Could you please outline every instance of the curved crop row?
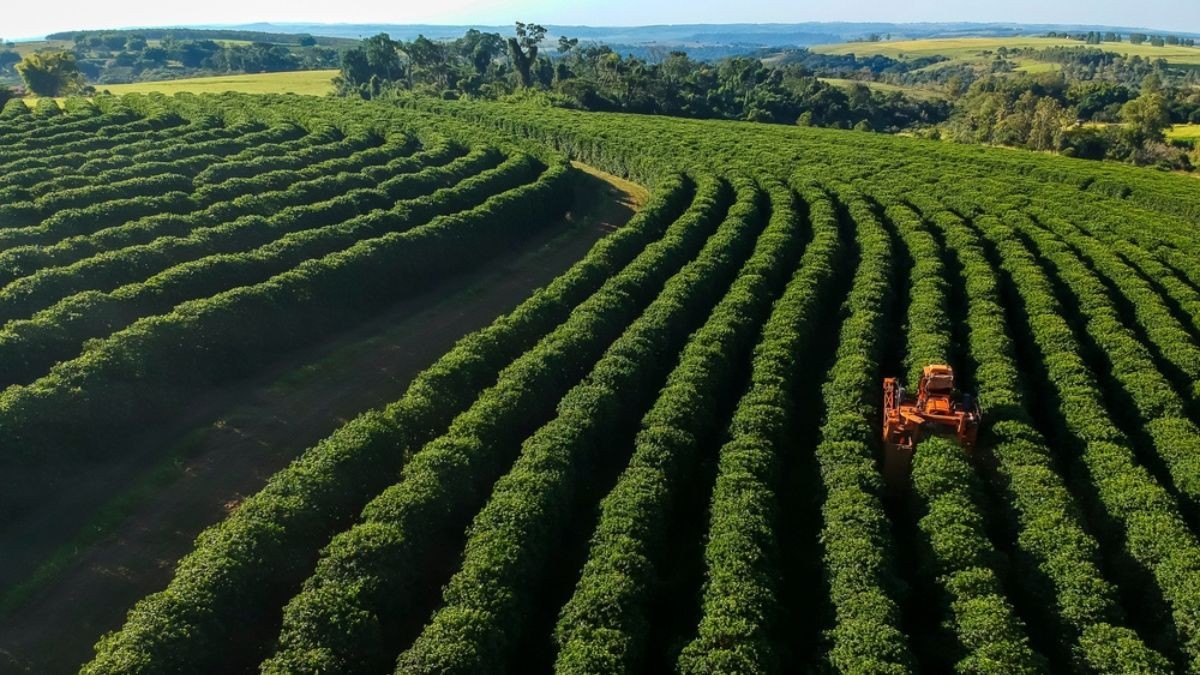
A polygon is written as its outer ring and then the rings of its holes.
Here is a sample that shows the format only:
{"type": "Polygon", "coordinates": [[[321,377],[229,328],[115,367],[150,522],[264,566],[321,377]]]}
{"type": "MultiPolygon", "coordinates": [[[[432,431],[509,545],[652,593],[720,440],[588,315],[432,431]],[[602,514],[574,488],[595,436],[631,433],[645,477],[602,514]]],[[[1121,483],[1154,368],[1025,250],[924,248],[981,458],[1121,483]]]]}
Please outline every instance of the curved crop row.
{"type": "Polygon", "coordinates": [[[264,670],[358,672],[386,667],[397,654],[386,648],[413,590],[413,579],[421,569],[420,547],[445,528],[461,531],[473,513],[468,507],[510,461],[521,441],[552,414],[554,403],[580,378],[619,334],[653,299],[666,280],[700,250],[726,209],[728,188],[717,180],[706,180],[688,212],[634,260],[570,313],[566,321],[501,372],[497,382],[452,423],[448,431],[413,455],[398,481],[365,506],[362,522],[333,539],[304,590],[286,605],[278,653],[264,666],[264,670]]]}
{"type": "MultiPolygon", "coordinates": [[[[271,217],[250,216],[210,228],[196,228],[187,237],[168,237],[79,261],[65,267],[45,269],[0,288],[0,320],[5,322],[38,312],[71,295],[89,290],[105,291],[154,276],[174,266],[220,254],[250,253],[257,243],[267,258],[274,258],[276,249],[283,253],[293,243],[306,242],[309,248],[325,240],[333,245],[354,234],[352,230],[329,230],[352,218],[387,213],[403,217],[389,219],[396,224],[421,215],[421,209],[439,189],[447,190],[474,175],[524,178],[522,171],[532,170],[534,161],[526,155],[515,155],[501,164],[502,155],[493,148],[481,148],[449,164],[410,174],[397,175],[380,185],[335,193],[331,198],[313,204],[289,207],[271,217]],[[408,205],[414,198],[427,200],[408,205]]],[[[475,181],[462,185],[472,194],[486,196],[487,183],[475,181]]],[[[452,190],[441,197],[452,198],[458,195],[452,190]]],[[[335,189],[344,185],[334,182],[335,189]]]]}
{"type": "MultiPolygon", "coordinates": [[[[323,176],[294,184],[283,190],[253,193],[186,214],[156,214],[90,233],[70,237],[50,246],[24,245],[0,251],[0,283],[8,284],[46,268],[70,266],[90,257],[103,255],[124,255],[123,250],[148,244],[164,237],[203,238],[227,227],[235,230],[242,224],[256,221],[239,219],[252,215],[269,216],[343,196],[351,190],[374,186],[382,180],[392,180],[402,175],[444,165],[465,152],[459,145],[443,141],[411,155],[403,155],[379,166],[365,166],[358,172],[323,176]]],[[[244,248],[263,241],[251,237],[245,245],[238,240],[232,246],[244,248]]]]}
{"type": "Polygon", "coordinates": [[[1110,246],[1089,236],[1080,236],[1077,229],[1059,218],[1040,213],[1040,223],[1089,260],[1092,267],[1110,281],[1128,302],[1139,327],[1167,363],[1179,372],[1184,394],[1193,406],[1200,398],[1200,349],[1192,337],[1176,318],[1153,287],[1128,265],[1117,257],[1110,246]]]}
{"type": "MultiPolygon", "coordinates": [[[[77,155],[73,161],[52,166],[33,165],[19,170],[12,170],[0,175],[0,190],[8,190],[35,187],[42,183],[71,176],[93,174],[121,168],[127,168],[137,163],[126,155],[114,155],[105,151],[100,158],[87,160],[77,155]]],[[[201,143],[222,138],[233,138],[260,131],[266,128],[262,123],[250,123],[228,127],[217,121],[206,119],[192,120],[188,125],[165,136],[165,140],[139,142],[150,148],[160,143],[201,143]]],[[[198,154],[214,154],[202,152],[198,154]]]]}
{"type": "Polygon", "coordinates": [[[563,210],[573,179],[568,166],[552,166],[535,182],[491,198],[476,208],[450,216],[441,216],[419,227],[366,240],[262,282],[177,306],[168,314],[147,318],[103,340],[91,343],[82,357],[56,365],[47,376],[27,387],[12,387],[0,394],[0,428],[5,464],[39,462],[71,454],[120,451],[108,443],[115,435],[182,402],[204,385],[252,372],[271,356],[339,330],[372,309],[406,295],[445,274],[469,268],[498,248],[520,240],[563,210]],[[71,419],[69,427],[46,422],[71,419]]]}
{"type": "MultiPolygon", "coordinates": [[[[164,192],[172,188],[184,192],[194,192],[198,207],[244,193],[238,191],[239,183],[194,185],[192,176],[183,174],[164,174],[138,175],[118,181],[85,180],[76,184],[63,184],[65,180],[49,181],[44,192],[26,201],[7,202],[0,207],[0,222],[11,231],[4,233],[8,237],[16,237],[26,227],[31,234],[39,232],[37,224],[62,210],[101,204],[112,199],[133,197],[164,192]],[[171,178],[170,186],[161,184],[171,178]]],[[[329,139],[309,134],[304,140],[313,144],[295,152],[316,161],[334,158],[380,144],[378,138],[372,134],[329,139]]],[[[223,163],[232,165],[257,164],[253,156],[258,152],[268,152],[263,146],[254,146],[256,134],[249,134],[233,142],[221,141],[226,151],[242,148],[236,155],[223,163]]],[[[188,144],[177,146],[188,149],[186,153],[166,160],[148,161],[144,164],[169,164],[178,159],[194,157],[193,153],[207,144],[188,144]]],[[[286,153],[283,157],[294,156],[286,153]]]]}
{"type": "Polygon", "coordinates": [[[118,107],[104,113],[85,115],[64,115],[53,120],[33,123],[24,128],[16,128],[8,123],[0,133],[0,156],[12,149],[20,150],[25,141],[47,141],[65,133],[81,131],[88,131],[98,133],[107,128],[138,120],[141,116],[129,108],[118,107]]]}
{"type": "Polygon", "coordinates": [[[15,98],[7,101],[0,113],[0,118],[9,123],[14,120],[32,120],[32,113],[23,99],[15,98]]]}
{"type": "MultiPolygon", "coordinates": [[[[697,258],[672,277],[642,315],[613,343],[582,382],[570,390],[558,404],[556,417],[525,440],[513,468],[496,483],[487,502],[471,524],[460,568],[446,585],[442,604],[411,647],[399,657],[395,673],[481,672],[512,657],[524,627],[532,599],[551,553],[565,535],[575,508],[576,495],[584,468],[599,461],[595,454],[627,445],[624,430],[642,414],[658,392],[690,333],[710,315],[715,299],[724,295],[738,272],[752,250],[775,262],[797,247],[796,233],[781,232],[779,225],[754,247],[763,225],[763,196],[751,181],[734,179],[738,200],[697,258]]],[[[688,385],[677,383],[665,390],[643,421],[666,433],[686,433],[677,418],[686,414],[671,394],[688,385]]],[[[751,278],[765,283],[763,261],[759,256],[742,271],[751,278]]],[[[707,383],[693,380],[689,385],[705,391],[707,383]]],[[[626,454],[619,452],[608,460],[620,462],[626,454]]],[[[697,367],[700,358],[687,363],[697,367]]],[[[716,361],[704,365],[720,368],[716,361]]]]}
{"type": "Polygon", "coordinates": [[[961,651],[953,669],[960,673],[1041,673],[1046,671],[1045,660],[1031,649],[1025,626],[1006,597],[995,569],[995,552],[985,533],[981,489],[974,470],[960,446],[945,438],[931,437],[923,440],[913,457],[912,479],[914,491],[921,504],[918,526],[927,539],[932,560],[928,565],[937,576],[939,585],[948,596],[949,619],[961,651]]]}
{"type": "MultiPolygon", "coordinates": [[[[141,281],[119,287],[110,292],[90,291],[76,293],[27,320],[8,322],[0,334],[0,386],[28,383],[56,362],[78,354],[84,340],[113,333],[144,317],[160,314],[185,301],[207,297],[234,288],[260,282],[286,270],[388,232],[403,232],[437,216],[477,206],[491,195],[512,189],[532,179],[541,167],[528,155],[516,155],[497,167],[421,197],[396,202],[392,209],[371,211],[351,210],[345,220],[334,219],[330,225],[292,232],[258,248],[240,252],[209,255],[179,263],[141,281]]],[[[274,222],[296,222],[314,226],[304,214],[291,214],[274,222]]],[[[310,220],[322,221],[327,216],[318,209],[310,220]]]]}
{"type": "Polygon", "coordinates": [[[352,157],[365,153],[367,159],[372,157],[371,153],[383,153],[385,148],[389,148],[387,160],[399,150],[409,152],[414,149],[414,138],[406,133],[385,137],[372,131],[349,134],[336,146],[311,146],[284,154],[246,156],[243,161],[215,163],[194,177],[196,185],[202,186],[223,184],[233,179],[244,179],[281,171],[296,171],[309,178],[320,174],[314,172],[314,165],[329,165],[324,171],[343,171],[334,160],[350,161],[352,157]]]}
{"type": "Polygon", "coordinates": [[[188,176],[194,185],[199,185],[198,178],[214,166],[251,164],[255,159],[270,158],[285,158],[300,154],[309,156],[316,162],[324,154],[332,158],[370,146],[370,135],[345,137],[337,130],[331,128],[310,133],[299,139],[285,143],[267,143],[249,146],[232,154],[207,152],[201,143],[187,143],[189,152],[165,159],[154,159],[142,162],[134,160],[114,162],[93,160],[76,172],[64,174],[26,188],[21,193],[11,187],[3,193],[12,201],[25,200],[32,201],[44,198],[51,193],[162,173],[176,173],[188,176]]]}
{"type": "Polygon", "coordinates": [[[237,134],[227,127],[214,127],[212,120],[206,118],[183,124],[165,124],[160,130],[132,132],[108,139],[101,147],[77,148],[70,146],[61,147],[44,157],[25,158],[8,164],[4,171],[20,171],[30,169],[53,169],[61,167],[82,170],[95,170],[99,167],[110,168],[129,165],[141,161],[164,161],[194,154],[231,154],[255,144],[302,139],[308,131],[296,124],[275,125],[249,134],[237,134]]]}
{"type": "Polygon", "coordinates": [[[383,138],[371,133],[348,137],[337,145],[311,147],[297,153],[284,155],[278,158],[259,158],[247,160],[245,164],[260,165],[263,170],[248,176],[230,177],[217,182],[201,183],[197,181],[194,195],[198,203],[203,206],[230,200],[250,193],[282,190],[295,183],[338,172],[356,166],[386,160],[397,154],[398,146],[387,144],[383,138]],[[271,169],[270,164],[283,165],[290,164],[298,158],[303,158],[302,166],[298,168],[287,167],[271,169]]]}
{"type": "MultiPolygon", "coordinates": [[[[796,426],[797,392],[806,373],[799,360],[812,348],[818,316],[829,304],[838,261],[845,252],[833,206],[827,194],[810,185],[799,188],[806,204],[813,237],[775,306],[756,307],[756,312],[769,313],[752,356],[749,387],[736,405],[728,431],[728,440],[719,450],[716,480],[709,509],[708,537],[704,555],[706,573],[698,632],[681,653],[678,666],[681,673],[744,672],[772,672],[778,668],[772,637],[777,610],[778,546],[776,535],[780,462],[791,450],[796,426]]],[[[665,513],[652,508],[647,518],[626,522],[618,516],[596,538],[608,534],[611,550],[586,569],[575,598],[564,612],[557,633],[562,649],[558,665],[564,672],[594,672],[629,664],[638,656],[644,615],[631,592],[650,584],[651,556],[640,547],[627,550],[620,537],[622,527],[666,531],[665,513]],[[604,584],[606,576],[619,580],[627,576],[630,583],[604,584]],[[617,615],[608,615],[607,606],[621,608],[617,615]]],[[[660,438],[654,426],[646,427],[646,446],[637,448],[645,455],[628,470],[630,493],[636,495],[639,482],[651,487],[661,480],[664,491],[671,487],[680,464],[688,462],[690,448],[667,433],[660,438]]],[[[694,354],[686,354],[680,370],[705,372],[705,367],[688,359],[721,361],[729,347],[721,347],[727,329],[716,323],[710,335],[698,334],[694,354]]],[[[689,417],[709,415],[710,406],[687,404],[689,417]]],[[[659,489],[646,489],[647,499],[658,495],[659,489]]],[[[681,386],[680,398],[687,402],[689,391],[681,386]]]]}
{"type": "Polygon", "coordinates": [[[0,157],[9,152],[48,146],[59,142],[59,138],[66,134],[71,134],[70,138],[78,138],[80,131],[104,136],[110,129],[119,128],[126,124],[140,120],[141,116],[131,109],[118,107],[104,113],[82,116],[77,114],[57,116],[51,123],[44,121],[22,130],[14,129],[0,133],[0,157]]]}
{"type": "MultiPolygon", "coordinates": [[[[1142,431],[1147,434],[1157,457],[1166,465],[1172,483],[1188,515],[1200,515],[1200,429],[1187,417],[1187,407],[1165,376],[1158,370],[1150,353],[1133,332],[1124,325],[1103,284],[1071,250],[1045,230],[1031,225],[1022,218],[1016,218],[1020,230],[1029,236],[1043,258],[1055,267],[1057,275],[1076,301],[1083,319],[1083,328],[1105,356],[1105,370],[1119,383],[1133,405],[1142,431]]],[[[1164,325],[1174,322],[1169,314],[1155,316],[1154,320],[1164,325]]]]}
{"type": "Polygon", "coordinates": [[[94,153],[113,150],[129,141],[141,140],[146,132],[164,132],[181,127],[186,123],[185,119],[175,113],[164,113],[148,117],[142,117],[130,122],[109,127],[104,135],[87,132],[74,132],[65,135],[70,139],[57,138],[49,139],[38,147],[10,149],[0,156],[0,170],[13,170],[46,162],[45,166],[62,165],[64,157],[85,153],[94,153]]]}
{"type": "MultiPolygon", "coordinates": [[[[21,199],[35,199],[50,192],[68,188],[72,189],[133,178],[151,176],[163,173],[174,173],[187,176],[192,182],[194,193],[200,193],[195,189],[198,175],[212,167],[247,162],[261,155],[272,157],[280,155],[283,144],[264,144],[245,149],[231,156],[220,156],[213,154],[202,154],[185,156],[165,161],[150,161],[85,173],[67,175],[39,184],[33,189],[26,190],[21,199]]],[[[358,156],[365,154],[368,158],[390,146],[386,143],[374,145],[368,143],[363,149],[355,147],[362,143],[363,138],[344,138],[339,135],[323,141],[313,133],[303,139],[312,143],[298,151],[310,150],[332,155],[328,161],[330,169],[335,170],[339,166],[336,161],[355,161],[358,156]]],[[[15,199],[19,196],[14,189],[0,192],[15,199]]],[[[282,151],[282,158],[292,156],[286,151],[282,151]]]]}
{"type": "Polygon", "coordinates": [[[384,489],[411,453],[444,431],[456,415],[467,408],[506,365],[536,343],[569,315],[570,311],[663,234],[669,224],[681,215],[694,194],[692,183],[678,175],[663,182],[648,204],[623,228],[599,241],[583,259],[511,312],[481,330],[467,336],[412,381],[403,397],[383,410],[362,415],[310,449],[244,502],[230,517],[202,533],[195,550],[181,561],[167,590],[144,598],[132,609],[124,627],[99,641],[96,658],[83,669],[87,675],[149,673],[174,668],[180,672],[212,672],[226,664],[255,659],[243,658],[246,630],[277,610],[312,571],[318,549],[357,514],[371,497],[384,489]]]}
{"type": "Polygon", "coordinates": [[[1050,283],[1013,230],[991,217],[980,217],[977,222],[999,253],[1001,263],[1020,295],[1034,343],[1040,351],[1049,386],[1054,390],[1059,416],[1056,432],[1063,443],[1077,449],[1082,467],[1089,478],[1098,504],[1111,524],[1109,535],[1120,539],[1125,555],[1147,569],[1171,610],[1171,616],[1165,618],[1178,634],[1179,647],[1194,670],[1200,662],[1200,543],[1186,525],[1173,499],[1137,461],[1128,439],[1106,415],[1103,397],[1083,357],[1050,283]]]}
{"type": "MultiPolygon", "coordinates": [[[[912,457],[912,481],[919,512],[918,528],[925,538],[923,570],[946,596],[946,621],[957,642],[957,648],[939,655],[958,672],[1043,673],[1046,664],[1030,647],[1026,628],[1003,591],[997,572],[997,554],[984,529],[982,490],[962,448],[941,438],[924,438],[912,457]]],[[[933,363],[950,363],[953,349],[944,251],[917,214],[909,207],[893,203],[885,210],[914,262],[910,272],[907,348],[908,382],[918,382],[924,366],[933,363]]]]}
{"type": "Polygon", "coordinates": [[[892,294],[893,256],[888,234],[860,196],[852,195],[848,203],[849,215],[855,223],[860,259],[844,310],[846,316],[841,329],[836,358],[823,387],[826,417],[815,452],[825,493],[821,511],[824,523],[821,533],[825,577],[834,614],[834,626],[828,631],[829,647],[827,658],[834,668],[847,673],[908,673],[912,667],[912,657],[901,625],[897,597],[901,587],[893,569],[893,547],[888,522],[881,503],[881,480],[875,462],[875,421],[879,404],[879,369],[892,294]]]}
{"type": "Polygon", "coordinates": [[[1120,624],[1125,620],[1114,589],[1100,568],[1100,546],[1088,531],[1076,502],[1056,468],[1052,452],[1033,425],[1026,403],[997,277],[975,233],[955,216],[923,204],[926,215],[944,235],[949,249],[962,265],[971,356],[977,362],[976,383],[989,423],[981,443],[996,461],[1006,512],[1017,530],[1016,549],[1026,567],[1018,577],[1029,596],[1040,600],[1044,625],[1053,628],[1058,648],[1083,671],[1116,675],[1120,673],[1165,673],[1171,670],[1164,657],[1149,649],[1135,632],[1120,624]]]}
{"type": "MultiPolygon", "coordinates": [[[[97,231],[128,220],[167,211],[184,212],[192,210],[194,203],[190,195],[191,185],[185,176],[169,180],[183,179],[178,191],[159,197],[128,198],[121,195],[111,201],[90,204],[80,208],[70,208],[57,211],[37,224],[18,228],[0,228],[0,244],[6,247],[23,244],[50,244],[66,236],[97,231]],[[163,202],[170,197],[171,202],[163,202]]],[[[131,180],[136,186],[154,183],[157,177],[131,180]]],[[[234,145],[239,148],[247,142],[245,136],[239,141],[217,141],[223,145],[234,145]]],[[[29,219],[28,215],[17,209],[14,215],[18,218],[29,219]]]]}

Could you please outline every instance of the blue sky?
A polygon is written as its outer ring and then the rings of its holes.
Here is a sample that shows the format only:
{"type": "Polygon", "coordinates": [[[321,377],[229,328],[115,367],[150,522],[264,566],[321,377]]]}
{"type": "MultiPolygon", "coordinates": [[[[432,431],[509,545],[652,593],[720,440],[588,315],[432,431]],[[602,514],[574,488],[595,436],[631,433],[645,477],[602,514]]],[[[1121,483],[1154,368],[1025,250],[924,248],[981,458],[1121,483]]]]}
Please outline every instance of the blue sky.
{"type": "Polygon", "coordinates": [[[0,37],[13,38],[32,37],[59,30],[154,25],[249,23],[255,21],[354,23],[469,23],[506,24],[518,19],[557,24],[634,25],[669,23],[792,22],[815,21],[996,21],[1034,23],[1076,23],[1142,26],[1155,29],[1200,32],[1200,0],[953,0],[861,0],[853,3],[804,0],[513,0],[352,0],[346,3],[323,0],[68,0],[45,4],[12,0],[0,16],[0,37]]]}

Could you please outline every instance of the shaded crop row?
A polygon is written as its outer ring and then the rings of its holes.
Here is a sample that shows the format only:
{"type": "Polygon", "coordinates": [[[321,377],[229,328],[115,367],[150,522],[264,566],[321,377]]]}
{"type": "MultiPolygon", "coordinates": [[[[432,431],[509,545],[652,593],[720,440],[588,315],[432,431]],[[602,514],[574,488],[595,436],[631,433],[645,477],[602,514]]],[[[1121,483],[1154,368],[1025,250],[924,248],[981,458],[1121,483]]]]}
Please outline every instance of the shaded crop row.
{"type": "Polygon", "coordinates": [[[138,602],[123,628],[97,643],[97,657],[84,668],[89,675],[105,673],[210,672],[235,663],[256,661],[254,646],[244,646],[252,626],[271,623],[269,618],[296,591],[315,563],[318,549],[357,514],[369,499],[384,489],[411,454],[445,430],[456,415],[467,408],[506,365],[535,344],[569,315],[570,311],[662,235],[692,199],[694,189],[690,181],[680,176],[667,180],[628,225],[598,242],[582,260],[504,317],[465,338],[412,381],[403,397],[383,410],[363,414],[306,452],[225,520],[203,532],[194,551],[181,561],[168,588],[138,602]]]}
{"type": "MultiPolygon", "coordinates": [[[[750,180],[733,178],[738,200],[697,258],[670,279],[641,316],[607,350],[589,374],[559,401],[555,418],[526,439],[511,470],[496,482],[488,501],[472,521],[460,568],[445,586],[442,603],[413,645],[398,658],[395,673],[480,672],[512,658],[528,621],[530,609],[552,553],[568,535],[580,487],[589,466],[624,460],[629,441],[624,431],[643,414],[659,390],[691,332],[706,321],[722,321],[722,315],[712,314],[714,299],[722,297],[735,277],[766,284],[763,258],[790,267],[787,251],[795,249],[797,234],[789,221],[766,234],[756,249],[755,241],[763,230],[763,196],[750,180]],[[755,259],[738,275],[753,247],[755,259]]],[[[702,400],[678,401],[684,387],[716,397],[712,384],[696,378],[688,383],[669,383],[642,423],[676,439],[704,422],[714,423],[702,400]],[[702,418],[688,425],[682,418],[688,414],[702,418]]],[[[698,375],[695,367],[720,369],[726,362],[693,358],[675,376],[698,375]]],[[[642,432],[634,445],[639,447],[648,441],[642,432]]],[[[736,350],[724,353],[725,358],[736,359],[736,350]]]]}
{"type": "Polygon", "coordinates": [[[583,376],[624,328],[653,300],[667,280],[700,250],[728,206],[727,186],[710,179],[702,184],[690,210],[625,268],[572,311],[566,321],[502,371],[497,381],[454,421],[446,433],[419,450],[405,467],[399,482],[385,490],[364,509],[362,522],[333,539],[304,590],[286,606],[278,653],[264,668],[279,671],[332,670],[347,673],[387,667],[397,653],[387,648],[401,627],[429,542],[440,536],[454,536],[469,521],[480,494],[508,466],[520,442],[549,418],[558,399],[583,376]]]}

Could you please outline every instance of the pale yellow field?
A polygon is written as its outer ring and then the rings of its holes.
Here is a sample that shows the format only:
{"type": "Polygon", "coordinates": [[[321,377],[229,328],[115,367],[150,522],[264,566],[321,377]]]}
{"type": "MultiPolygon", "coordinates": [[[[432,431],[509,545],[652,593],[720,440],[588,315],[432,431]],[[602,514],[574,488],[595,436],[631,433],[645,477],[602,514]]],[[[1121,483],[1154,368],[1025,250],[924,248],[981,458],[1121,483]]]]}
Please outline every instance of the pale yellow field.
{"type": "Polygon", "coordinates": [[[901,92],[916,99],[930,100],[946,98],[945,94],[935,90],[901,86],[888,83],[863,81],[849,79],[829,78],[819,78],[824,82],[847,90],[855,84],[863,84],[876,91],[885,92],[901,92]]]}
{"type": "Polygon", "coordinates": [[[229,91],[247,93],[291,93],[309,95],[325,95],[333,91],[332,78],[339,72],[335,70],[319,70],[271,73],[234,75],[112,85],[98,85],[97,90],[116,94],[161,92],[169,95],[180,92],[197,93],[219,93],[229,91]]]}
{"type": "Polygon", "coordinates": [[[1032,74],[1049,72],[1053,72],[1059,69],[1059,64],[1043,62],[1039,62],[1030,60],[1021,60],[1022,65],[1018,66],[1016,70],[1032,74]]]}
{"type": "Polygon", "coordinates": [[[1172,139],[1200,141],[1200,124],[1186,124],[1182,125],[1175,125],[1171,130],[1167,132],[1167,136],[1172,139]]]}
{"type": "MultiPolygon", "coordinates": [[[[1071,47],[1089,46],[1079,41],[1057,38],[1029,37],[1012,37],[1008,38],[953,38],[884,42],[854,42],[814,47],[813,51],[832,54],[882,55],[894,58],[917,58],[926,56],[943,55],[954,60],[978,60],[984,51],[994,51],[1003,46],[1012,49],[1064,46],[1071,47]]],[[[1126,41],[1117,43],[1109,42],[1090,46],[1127,55],[1139,55],[1146,58],[1165,58],[1171,63],[1200,65],[1200,47],[1169,46],[1155,47],[1148,44],[1133,45],[1126,41]]]]}
{"type": "Polygon", "coordinates": [[[27,42],[19,42],[12,44],[12,49],[22,56],[42,50],[69,50],[73,48],[74,43],[70,41],[31,41],[27,42]]]}

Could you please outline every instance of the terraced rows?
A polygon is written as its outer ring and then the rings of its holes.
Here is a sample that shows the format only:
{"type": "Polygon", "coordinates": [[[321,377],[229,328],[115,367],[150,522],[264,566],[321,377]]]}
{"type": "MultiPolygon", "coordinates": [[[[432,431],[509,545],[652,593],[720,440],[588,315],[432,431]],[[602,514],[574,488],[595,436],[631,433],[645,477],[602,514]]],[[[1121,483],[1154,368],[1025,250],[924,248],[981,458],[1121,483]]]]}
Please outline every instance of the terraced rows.
{"type": "Polygon", "coordinates": [[[100,109],[13,127],[5,157],[64,190],[22,178],[0,188],[27,198],[7,230],[56,239],[1,251],[0,362],[9,387],[0,398],[0,442],[19,463],[72,451],[113,452],[98,443],[267,354],[365,315],[409,285],[480,259],[492,245],[517,239],[525,221],[560,211],[567,156],[648,183],[653,196],[628,225],[606,236],[565,274],[437,360],[391,405],[356,418],[307,452],[198,540],[167,587],[134,605],[121,629],[102,637],[83,672],[446,673],[515,672],[1200,673],[1200,388],[1200,268],[1196,264],[1196,199],[1181,178],[1049,157],[839,132],[440,102],[407,111],[377,103],[276,98],[182,96],[172,102],[140,97],[98,103],[100,109]],[[47,138],[76,146],[79,130],[130,126],[150,118],[185,128],[242,129],[241,138],[303,128],[282,153],[241,152],[205,165],[204,152],[175,158],[187,211],[118,216],[99,227],[53,225],[49,196],[91,190],[101,204],[115,182],[36,163],[47,138]],[[953,363],[962,388],[979,393],[987,424],[974,455],[942,438],[922,441],[903,494],[886,492],[880,471],[881,377],[915,379],[928,362],[953,363]]]}
{"type": "Polygon", "coordinates": [[[28,480],[58,463],[121,457],[121,440],[137,427],[160,419],[211,385],[251,374],[275,355],[343,329],[440,278],[468,268],[498,247],[511,246],[564,210],[572,175],[563,162],[549,162],[493,141],[460,141],[429,126],[366,124],[354,119],[270,122],[226,120],[216,114],[187,119],[170,110],[141,111],[101,99],[106,109],[67,115],[8,132],[0,153],[10,169],[0,210],[0,285],[0,434],[5,452],[0,461],[14,489],[0,503],[0,512],[13,516],[35,507],[39,487],[28,480]]]}

